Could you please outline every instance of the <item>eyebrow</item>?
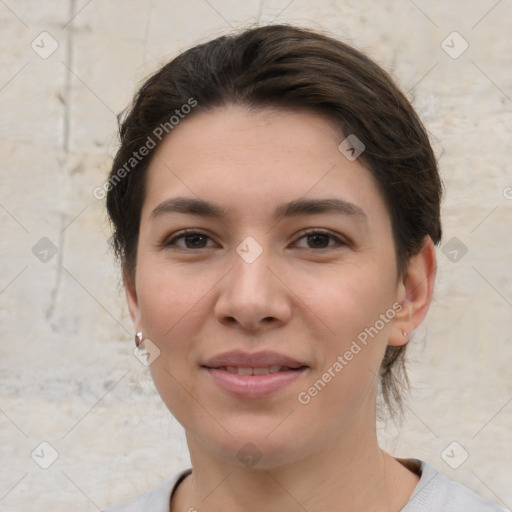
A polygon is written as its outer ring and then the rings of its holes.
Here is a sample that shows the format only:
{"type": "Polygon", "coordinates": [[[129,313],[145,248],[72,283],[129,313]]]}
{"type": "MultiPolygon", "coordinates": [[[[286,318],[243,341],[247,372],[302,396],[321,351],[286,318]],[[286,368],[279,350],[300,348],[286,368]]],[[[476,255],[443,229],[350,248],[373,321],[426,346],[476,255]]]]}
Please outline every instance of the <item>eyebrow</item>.
{"type": "MultiPolygon", "coordinates": [[[[324,199],[300,199],[278,205],[275,210],[274,215],[275,220],[305,215],[331,213],[332,212],[355,217],[361,220],[367,220],[367,217],[362,208],[350,202],[336,198],[328,198],[324,199]]],[[[183,197],[174,197],[166,200],[159,204],[151,213],[151,218],[156,218],[165,214],[176,213],[195,215],[206,217],[223,219],[227,218],[229,214],[229,210],[220,205],[200,199],[183,197]]]]}

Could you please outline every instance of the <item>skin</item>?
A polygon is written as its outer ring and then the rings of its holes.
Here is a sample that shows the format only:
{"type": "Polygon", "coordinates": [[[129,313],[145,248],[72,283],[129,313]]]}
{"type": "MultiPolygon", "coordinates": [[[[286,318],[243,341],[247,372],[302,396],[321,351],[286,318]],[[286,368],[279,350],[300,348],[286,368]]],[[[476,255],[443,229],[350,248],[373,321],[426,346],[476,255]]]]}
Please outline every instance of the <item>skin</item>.
{"type": "Polygon", "coordinates": [[[435,254],[432,242],[427,236],[423,250],[410,261],[406,275],[398,276],[389,214],[372,176],[359,160],[349,161],[337,148],[345,136],[331,123],[313,112],[273,109],[251,110],[229,106],[188,116],[158,148],[148,171],[146,195],[142,210],[135,280],[125,279],[128,306],[136,331],[142,331],[162,352],[150,367],[154,382],[167,407],[185,429],[194,472],[177,489],[169,510],[183,512],[193,507],[200,512],[277,510],[284,511],[398,511],[406,504],[419,478],[378,446],[375,425],[376,377],[386,346],[407,344],[410,333],[424,320],[432,295],[435,273],[435,254]],[[263,399],[235,398],[219,388],[199,365],[208,358],[234,348],[250,352],[274,350],[307,364],[310,368],[290,385],[263,399]],[[373,325],[396,302],[403,309],[305,406],[296,397],[319,379],[365,328],[373,325]],[[272,214],[279,203],[305,199],[338,198],[358,206],[365,217],[336,212],[300,215],[275,221],[272,214]],[[182,213],[151,214],[158,205],[176,196],[203,199],[230,209],[224,220],[182,213]],[[235,251],[247,236],[255,238],[263,252],[250,264],[235,251]],[[245,466],[236,455],[248,441],[255,445],[262,458],[252,467],[245,466]],[[177,240],[173,246],[164,244],[185,228],[207,236],[177,240]],[[304,232],[320,229],[333,234],[309,242],[304,232]]]}

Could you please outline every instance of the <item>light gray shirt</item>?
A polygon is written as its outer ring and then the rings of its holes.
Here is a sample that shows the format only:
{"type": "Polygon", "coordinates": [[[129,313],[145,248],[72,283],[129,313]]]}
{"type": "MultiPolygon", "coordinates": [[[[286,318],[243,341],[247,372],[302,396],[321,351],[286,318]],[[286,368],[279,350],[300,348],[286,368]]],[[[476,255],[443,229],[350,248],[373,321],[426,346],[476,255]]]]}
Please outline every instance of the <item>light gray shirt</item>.
{"type": "MultiPolygon", "coordinates": [[[[400,512],[511,512],[510,510],[488,501],[461,484],[454,482],[438,471],[428,463],[414,459],[406,461],[419,466],[421,475],[418,484],[406,505],[400,512]]],[[[107,509],[102,512],[169,512],[170,499],[173,492],[181,480],[191,473],[191,468],[177,474],[154,489],[124,503],[107,509]]]]}

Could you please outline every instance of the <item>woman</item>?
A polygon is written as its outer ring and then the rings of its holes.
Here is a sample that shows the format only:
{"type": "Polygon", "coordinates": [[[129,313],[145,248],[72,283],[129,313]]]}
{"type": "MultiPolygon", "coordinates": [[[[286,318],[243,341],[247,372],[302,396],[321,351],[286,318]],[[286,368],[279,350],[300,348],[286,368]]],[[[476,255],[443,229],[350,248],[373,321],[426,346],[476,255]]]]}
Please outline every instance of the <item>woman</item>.
{"type": "Polygon", "coordinates": [[[434,156],[424,129],[412,107],[383,70],[355,49],[314,31],[274,24],[195,46],[163,67],[141,87],[120,129],[121,143],[107,185],[107,207],[114,228],[113,243],[121,262],[127,299],[139,349],[144,349],[156,387],[167,407],[184,427],[193,467],[173,477],[161,486],[109,511],[193,512],[236,511],[496,511],[504,510],[445,477],[427,463],[415,459],[399,460],[384,452],[376,441],[376,406],[380,395],[391,410],[399,413],[405,348],[413,331],[423,322],[431,300],[436,269],[435,246],[441,239],[440,209],[441,185],[434,156]]]}

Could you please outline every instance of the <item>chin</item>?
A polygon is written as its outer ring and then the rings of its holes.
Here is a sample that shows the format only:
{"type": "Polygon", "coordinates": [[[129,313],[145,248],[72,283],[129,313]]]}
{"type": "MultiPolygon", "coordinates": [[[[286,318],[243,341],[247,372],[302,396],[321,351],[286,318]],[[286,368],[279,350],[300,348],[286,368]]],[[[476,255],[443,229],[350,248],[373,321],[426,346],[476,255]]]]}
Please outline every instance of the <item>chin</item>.
{"type": "Polygon", "coordinates": [[[253,470],[268,470],[283,466],[294,462],[303,456],[304,446],[308,444],[307,440],[301,440],[298,430],[293,432],[288,429],[275,429],[279,422],[274,422],[273,427],[275,432],[268,428],[266,423],[259,429],[253,424],[253,428],[243,428],[238,431],[228,428],[231,436],[225,432],[218,436],[213,436],[203,432],[199,433],[201,443],[209,451],[233,465],[253,470]]]}

